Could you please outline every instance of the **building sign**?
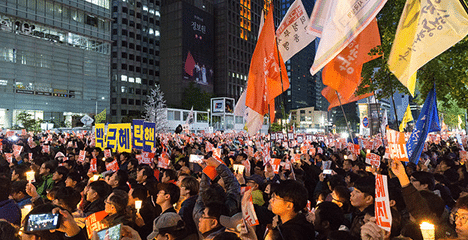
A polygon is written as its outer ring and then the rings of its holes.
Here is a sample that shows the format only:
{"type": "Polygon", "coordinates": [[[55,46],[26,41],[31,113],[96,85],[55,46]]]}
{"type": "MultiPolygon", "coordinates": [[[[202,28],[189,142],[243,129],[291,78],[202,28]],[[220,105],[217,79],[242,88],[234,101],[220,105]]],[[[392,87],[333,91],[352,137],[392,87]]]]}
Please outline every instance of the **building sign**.
{"type": "Polygon", "coordinates": [[[183,3],[183,51],[184,71],[183,75],[184,79],[197,84],[209,86],[213,86],[214,70],[214,16],[187,3],[183,3]]]}

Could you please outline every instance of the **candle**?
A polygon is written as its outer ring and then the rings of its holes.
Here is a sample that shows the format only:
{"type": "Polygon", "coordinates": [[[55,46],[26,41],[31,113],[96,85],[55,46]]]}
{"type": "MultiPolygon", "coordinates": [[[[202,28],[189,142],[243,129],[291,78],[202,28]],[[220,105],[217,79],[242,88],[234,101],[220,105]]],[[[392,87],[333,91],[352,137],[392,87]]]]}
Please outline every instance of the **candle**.
{"type": "Polygon", "coordinates": [[[371,152],[370,149],[367,149],[367,154],[369,154],[371,152]]]}
{"type": "Polygon", "coordinates": [[[347,155],[344,155],[344,159],[347,160],[348,156],[347,158],[347,155]]]}
{"type": "Polygon", "coordinates": [[[136,208],[138,213],[139,211],[140,210],[142,205],[142,201],[140,200],[135,200],[135,210],[136,208]]]}
{"type": "Polygon", "coordinates": [[[420,225],[420,229],[424,240],[434,240],[435,238],[435,229],[433,224],[426,222],[422,222],[420,225]]]}
{"type": "Polygon", "coordinates": [[[99,175],[93,175],[93,176],[92,180],[95,181],[99,180],[99,175]]]}
{"type": "Polygon", "coordinates": [[[30,183],[34,181],[35,181],[35,172],[33,171],[30,171],[26,172],[27,181],[30,183]]]}
{"type": "Polygon", "coordinates": [[[23,205],[25,206],[21,209],[22,219],[22,221],[31,210],[32,209],[32,205],[28,204],[29,205],[23,205]]]}

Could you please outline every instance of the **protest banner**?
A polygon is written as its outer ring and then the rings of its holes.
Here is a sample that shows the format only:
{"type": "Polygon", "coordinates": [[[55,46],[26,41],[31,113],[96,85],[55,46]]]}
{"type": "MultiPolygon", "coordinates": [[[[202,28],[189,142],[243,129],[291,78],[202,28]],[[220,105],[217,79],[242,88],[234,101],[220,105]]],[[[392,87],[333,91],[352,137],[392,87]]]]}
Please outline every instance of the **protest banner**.
{"type": "Polygon", "coordinates": [[[387,175],[376,174],[375,181],[375,216],[377,225],[389,233],[391,229],[392,218],[390,206],[389,195],[387,183],[387,175]]]}
{"type": "Polygon", "coordinates": [[[405,137],[404,133],[393,130],[387,127],[387,138],[389,150],[390,158],[394,160],[402,161],[406,162],[410,161],[408,159],[406,147],[405,137]]]}
{"type": "Polygon", "coordinates": [[[365,162],[370,165],[376,168],[379,168],[380,164],[380,156],[376,154],[372,153],[368,153],[366,156],[366,158],[365,162]]]}

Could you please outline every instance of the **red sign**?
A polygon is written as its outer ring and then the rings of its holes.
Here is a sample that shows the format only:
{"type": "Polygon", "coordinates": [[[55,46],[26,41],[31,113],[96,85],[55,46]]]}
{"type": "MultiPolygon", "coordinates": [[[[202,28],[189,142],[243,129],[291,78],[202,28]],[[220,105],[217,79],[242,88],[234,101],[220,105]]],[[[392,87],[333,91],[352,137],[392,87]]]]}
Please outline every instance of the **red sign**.
{"type": "Polygon", "coordinates": [[[84,150],[80,150],[78,161],[80,162],[84,162],[86,154],[86,151],[84,150]]]}
{"type": "Polygon", "coordinates": [[[380,164],[380,156],[376,154],[372,153],[368,153],[366,156],[366,163],[376,168],[379,168],[380,164]]]}
{"type": "Polygon", "coordinates": [[[275,174],[279,174],[280,162],[281,164],[281,159],[275,158],[273,158],[271,162],[270,162],[272,167],[275,174]]]}
{"type": "Polygon", "coordinates": [[[48,145],[43,145],[43,148],[42,149],[44,153],[49,153],[50,151],[50,146],[48,145]]]}
{"type": "Polygon", "coordinates": [[[5,156],[8,162],[11,163],[12,163],[13,159],[13,154],[11,153],[5,153],[5,156]]]}
{"type": "Polygon", "coordinates": [[[105,149],[104,152],[104,157],[107,158],[112,157],[111,150],[112,149],[105,149]]]}
{"type": "Polygon", "coordinates": [[[148,152],[144,152],[140,155],[140,159],[137,160],[139,160],[139,164],[146,164],[151,165],[151,164],[153,161],[155,154],[155,153],[148,152]]]}
{"type": "Polygon", "coordinates": [[[23,146],[18,145],[14,145],[13,148],[14,152],[14,156],[17,157],[19,157],[23,149],[23,146]]]}
{"type": "Polygon", "coordinates": [[[391,228],[392,218],[390,207],[389,195],[388,191],[387,180],[387,176],[383,175],[377,174],[375,180],[375,216],[377,225],[383,229],[389,232],[391,228]]]}
{"type": "Polygon", "coordinates": [[[159,158],[158,161],[158,167],[166,169],[170,168],[169,167],[170,160],[166,152],[163,152],[159,158]]]}
{"type": "Polygon", "coordinates": [[[408,159],[406,145],[405,137],[404,133],[399,132],[394,130],[392,130],[387,127],[387,137],[388,145],[390,152],[390,158],[394,160],[404,161],[406,162],[410,161],[408,159]]]}
{"type": "Polygon", "coordinates": [[[115,160],[109,163],[106,163],[106,170],[109,171],[111,170],[115,172],[119,170],[119,166],[117,160],[115,160]]]}
{"type": "Polygon", "coordinates": [[[101,221],[108,215],[105,211],[101,211],[92,214],[85,219],[86,228],[89,239],[92,239],[93,232],[96,231],[96,232],[103,229],[108,227],[101,223],[101,221]]]}
{"type": "Polygon", "coordinates": [[[90,167],[89,171],[92,172],[97,172],[97,160],[98,159],[94,158],[92,159],[91,159],[90,163],[90,167]]]}

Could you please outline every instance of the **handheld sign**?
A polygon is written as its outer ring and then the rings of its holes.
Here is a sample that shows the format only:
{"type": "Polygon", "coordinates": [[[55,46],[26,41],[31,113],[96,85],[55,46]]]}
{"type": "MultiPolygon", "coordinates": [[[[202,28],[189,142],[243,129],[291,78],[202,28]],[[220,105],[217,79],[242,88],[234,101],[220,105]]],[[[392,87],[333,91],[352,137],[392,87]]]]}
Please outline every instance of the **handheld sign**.
{"type": "Polygon", "coordinates": [[[377,174],[375,178],[375,216],[377,225],[385,231],[390,232],[391,228],[392,218],[390,206],[389,195],[387,183],[387,176],[383,175],[377,174]]]}

